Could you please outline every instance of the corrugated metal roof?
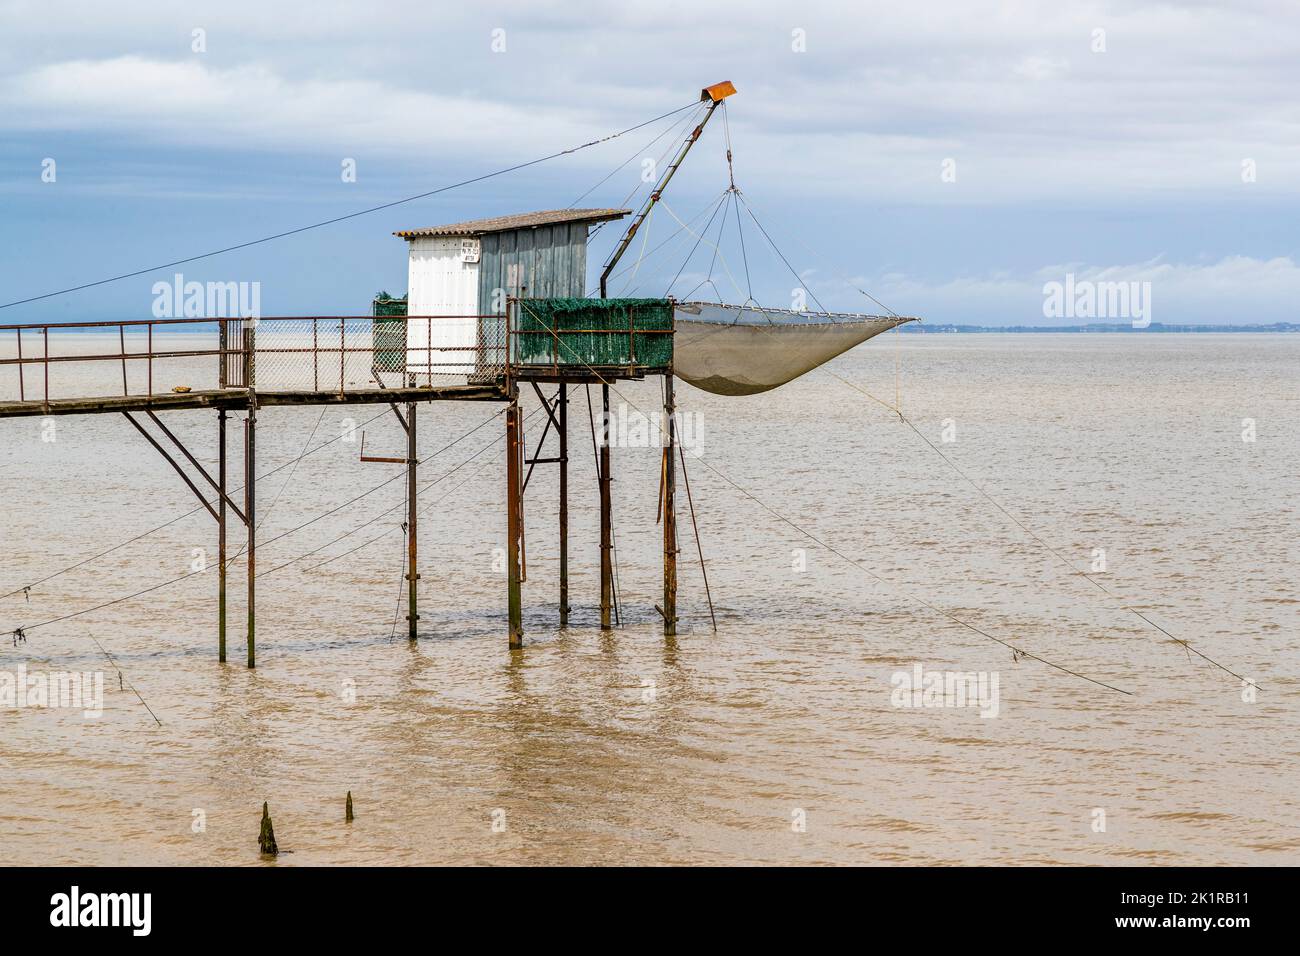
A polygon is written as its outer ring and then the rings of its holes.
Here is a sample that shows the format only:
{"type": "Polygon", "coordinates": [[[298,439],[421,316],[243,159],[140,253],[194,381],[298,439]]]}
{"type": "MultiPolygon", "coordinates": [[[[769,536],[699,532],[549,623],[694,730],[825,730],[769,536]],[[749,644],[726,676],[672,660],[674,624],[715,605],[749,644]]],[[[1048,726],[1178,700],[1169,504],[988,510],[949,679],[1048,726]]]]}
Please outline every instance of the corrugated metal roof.
{"type": "Polygon", "coordinates": [[[551,210],[474,220],[440,226],[394,232],[395,236],[408,239],[415,238],[449,236],[475,236],[566,223],[587,223],[619,219],[632,213],[629,209],[604,208],[600,209],[571,209],[551,210]]]}

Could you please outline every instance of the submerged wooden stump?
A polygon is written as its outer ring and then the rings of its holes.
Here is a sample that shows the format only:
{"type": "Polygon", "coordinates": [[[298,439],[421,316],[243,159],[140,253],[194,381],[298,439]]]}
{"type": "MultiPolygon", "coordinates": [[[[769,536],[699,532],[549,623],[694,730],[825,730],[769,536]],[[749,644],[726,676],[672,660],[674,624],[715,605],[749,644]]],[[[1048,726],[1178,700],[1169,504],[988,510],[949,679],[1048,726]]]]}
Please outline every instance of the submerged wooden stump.
{"type": "Polygon", "coordinates": [[[274,834],[272,822],[269,813],[268,803],[264,802],[259,839],[259,846],[261,853],[269,855],[277,855],[279,851],[274,834]]]}
{"type": "Polygon", "coordinates": [[[352,822],[354,818],[352,794],[349,790],[347,793],[345,808],[345,822],[352,822]]]}

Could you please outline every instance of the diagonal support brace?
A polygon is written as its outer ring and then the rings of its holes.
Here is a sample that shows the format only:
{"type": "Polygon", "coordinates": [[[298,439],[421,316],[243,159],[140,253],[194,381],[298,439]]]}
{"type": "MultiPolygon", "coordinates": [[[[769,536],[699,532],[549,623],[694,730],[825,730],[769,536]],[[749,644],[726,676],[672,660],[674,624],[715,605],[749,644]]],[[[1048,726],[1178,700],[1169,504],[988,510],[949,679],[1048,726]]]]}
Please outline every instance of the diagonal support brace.
{"type": "Polygon", "coordinates": [[[214,480],[204,467],[167,427],[163,423],[151,409],[145,412],[157,426],[184,455],[191,464],[220,496],[225,498],[227,506],[231,508],[242,523],[247,524],[245,516],[241,510],[224,492],[220,484],[214,480]]]}
{"type": "Polygon", "coordinates": [[[123,414],[131,423],[173,468],[195,495],[214,520],[221,521],[216,511],[181,467],[153,436],[128,412],[123,412],[123,414]]]}

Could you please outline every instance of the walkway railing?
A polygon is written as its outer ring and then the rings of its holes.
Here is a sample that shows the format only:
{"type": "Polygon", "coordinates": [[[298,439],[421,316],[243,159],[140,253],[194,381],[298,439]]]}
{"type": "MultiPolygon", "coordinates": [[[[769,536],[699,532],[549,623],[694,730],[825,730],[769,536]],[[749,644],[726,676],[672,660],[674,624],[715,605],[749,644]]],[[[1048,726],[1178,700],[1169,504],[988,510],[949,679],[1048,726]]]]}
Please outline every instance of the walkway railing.
{"type": "Polygon", "coordinates": [[[0,325],[0,400],[43,403],[62,398],[92,398],[249,387],[267,391],[342,392],[428,385],[484,384],[505,376],[508,330],[504,316],[279,316],[255,318],[192,318],[0,325]]]}

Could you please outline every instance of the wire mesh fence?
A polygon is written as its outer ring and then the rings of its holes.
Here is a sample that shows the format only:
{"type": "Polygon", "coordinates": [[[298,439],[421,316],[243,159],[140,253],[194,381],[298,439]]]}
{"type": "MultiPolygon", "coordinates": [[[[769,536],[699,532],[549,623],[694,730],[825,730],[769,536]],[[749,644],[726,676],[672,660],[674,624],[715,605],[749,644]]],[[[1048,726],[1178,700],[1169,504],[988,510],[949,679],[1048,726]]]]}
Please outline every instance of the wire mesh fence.
{"type": "Polygon", "coordinates": [[[53,400],[129,396],[218,388],[254,388],[264,391],[342,392],[388,388],[492,383],[505,375],[508,330],[505,316],[343,316],[265,317],[258,319],[177,319],[0,326],[0,400],[45,403],[53,400]]]}
{"type": "Polygon", "coordinates": [[[241,337],[250,332],[250,344],[241,345],[241,356],[251,347],[253,387],[265,390],[355,391],[359,389],[489,382],[504,374],[506,323],[498,316],[410,316],[373,318],[368,317],[314,317],[261,319],[250,329],[247,322],[236,330],[241,337]]]}

